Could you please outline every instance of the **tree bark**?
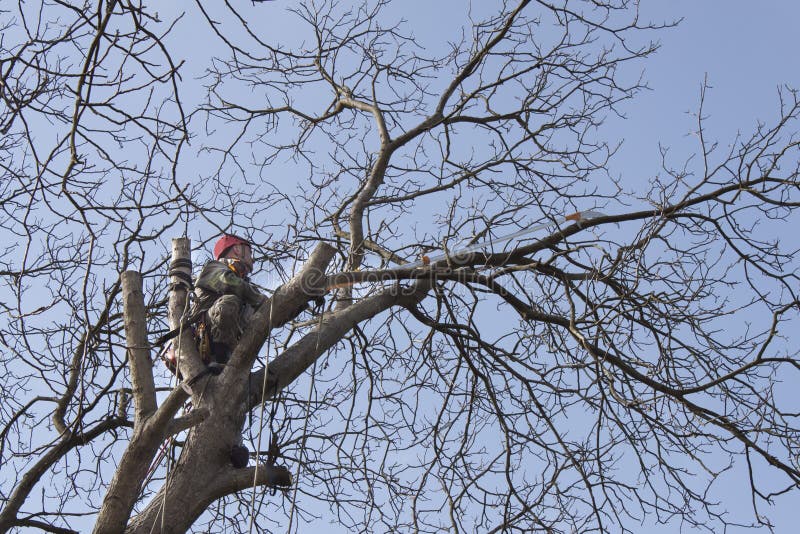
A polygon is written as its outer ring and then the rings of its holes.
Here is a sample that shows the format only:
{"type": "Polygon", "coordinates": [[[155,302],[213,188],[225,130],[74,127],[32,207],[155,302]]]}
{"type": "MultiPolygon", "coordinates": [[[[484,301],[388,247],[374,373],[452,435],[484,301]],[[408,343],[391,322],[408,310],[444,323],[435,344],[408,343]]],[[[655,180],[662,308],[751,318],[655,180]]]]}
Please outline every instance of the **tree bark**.
{"type": "Polygon", "coordinates": [[[134,419],[134,428],[138,429],[145,419],[152,415],[156,409],[155,389],[147,333],[144,299],[142,287],[142,277],[140,273],[133,271],[126,271],[122,276],[123,311],[127,345],[128,363],[130,367],[135,414],[134,419]]]}
{"type": "MultiPolygon", "coordinates": [[[[177,238],[172,240],[172,259],[169,272],[170,280],[170,293],[168,307],[168,321],[171,329],[180,328],[181,322],[189,308],[189,294],[192,284],[191,240],[187,238],[177,238]]],[[[173,341],[177,364],[180,375],[185,379],[197,376],[206,369],[197,351],[190,328],[181,328],[179,334],[173,341]]]]}

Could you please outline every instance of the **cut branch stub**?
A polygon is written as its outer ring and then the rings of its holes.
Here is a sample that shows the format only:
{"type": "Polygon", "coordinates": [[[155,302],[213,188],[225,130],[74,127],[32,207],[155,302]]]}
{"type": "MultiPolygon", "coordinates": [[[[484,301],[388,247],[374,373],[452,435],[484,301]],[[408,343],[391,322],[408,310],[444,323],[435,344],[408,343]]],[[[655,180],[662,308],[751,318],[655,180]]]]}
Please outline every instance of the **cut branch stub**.
{"type": "MultiPolygon", "coordinates": [[[[172,259],[169,272],[170,280],[170,292],[168,308],[168,320],[171,329],[180,328],[182,320],[188,310],[189,303],[188,299],[192,281],[191,242],[188,238],[177,238],[172,240],[172,259]]],[[[173,342],[178,369],[183,377],[194,377],[203,371],[204,367],[196,348],[190,328],[183,328],[173,342]]]]}
{"type": "Polygon", "coordinates": [[[150,350],[147,337],[146,318],[141,274],[134,271],[127,271],[122,274],[122,285],[123,309],[127,348],[128,360],[130,368],[135,411],[135,428],[139,428],[144,421],[155,412],[156,408],[155,388],[150,356],[150,350]]]}

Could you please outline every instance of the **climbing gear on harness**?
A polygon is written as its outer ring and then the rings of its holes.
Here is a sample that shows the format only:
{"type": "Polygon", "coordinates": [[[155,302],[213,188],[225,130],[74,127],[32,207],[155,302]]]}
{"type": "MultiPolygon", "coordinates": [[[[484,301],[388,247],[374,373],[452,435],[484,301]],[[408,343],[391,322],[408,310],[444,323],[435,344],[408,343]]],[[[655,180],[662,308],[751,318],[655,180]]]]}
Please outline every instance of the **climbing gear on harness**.
{"type": "MultiPolygon", "coordinates": [[[[184,326],[189,327],[201,358],[202,362],[208,365],[213,362],[222,363],[226,363],[230,355],[230,349],[225,345],[218,343],[214,343],[211,339],[204,321],[202,320],[195,324],[189,324],[184,326]],[[221,355],[227,356],[224,360],[219,357],[221,355]]],[[[159,357],[173,374],[177,373],[177,357],[174,345],[171,341],[159,352],[159,357]]],[[[179,372],[177,378],[181,378],[179,372]]]]}
{"type": "Polygon", "coordinates": [[[191,276],[182,269],[191,269],[192,265],[191,260],[182,258],[171,261],[167,276],[179,278],[179,280],[171,285],[169,289],[172,290],[176,288],[172,286],[185,287],[189,292],[193,287],[193,282],[191,276]]]}

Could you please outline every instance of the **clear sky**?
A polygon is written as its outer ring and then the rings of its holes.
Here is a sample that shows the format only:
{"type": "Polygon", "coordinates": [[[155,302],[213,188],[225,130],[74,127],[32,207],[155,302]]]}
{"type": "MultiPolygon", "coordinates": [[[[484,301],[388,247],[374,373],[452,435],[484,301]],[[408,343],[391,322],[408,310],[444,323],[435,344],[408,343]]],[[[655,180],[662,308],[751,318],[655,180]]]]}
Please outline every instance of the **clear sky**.
{"type": "Polygon", "coordinates": [[[797,53],[797,23],[800,18],[800,2],[789,0],[769,0],[758,2],[739,0],[672,0],[657,2],[643,2],[644,11],[657,19],[684,18],[679,27],[661,33],[662,49],[647,62],[646,78],[653,91],[644,93],[627,105],[628,119],[618,125],[625,144],[616,165],[620,172],[631,172],[631,166],[652,172],[659,164],[658,142],[673,148],[676,157],[698,149],[693,133],[697,129],[694,114],[698,108],[702,83],[706,76],[711,89],[706,93],[705,112],[712,137],[727,145],[739,131],[746,134],[751,131],[758,120],[774,120],[778,111],[777,88],[783,84],[800,88],[800,57],[797,53]]]}

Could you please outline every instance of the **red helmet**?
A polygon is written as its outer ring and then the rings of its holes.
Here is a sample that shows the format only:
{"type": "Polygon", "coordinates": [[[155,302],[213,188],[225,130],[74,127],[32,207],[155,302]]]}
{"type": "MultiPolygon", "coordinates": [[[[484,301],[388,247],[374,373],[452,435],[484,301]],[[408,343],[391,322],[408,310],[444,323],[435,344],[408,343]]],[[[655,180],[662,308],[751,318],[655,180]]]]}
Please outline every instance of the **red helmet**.
{"type": "Polygon", "coordinates": [[[219,260],[232,246],[243,244],[252,247],[250,242],[237,236],[230,234],[225,234],[215,244],[213,251],[215,259],[219,260]]]}

